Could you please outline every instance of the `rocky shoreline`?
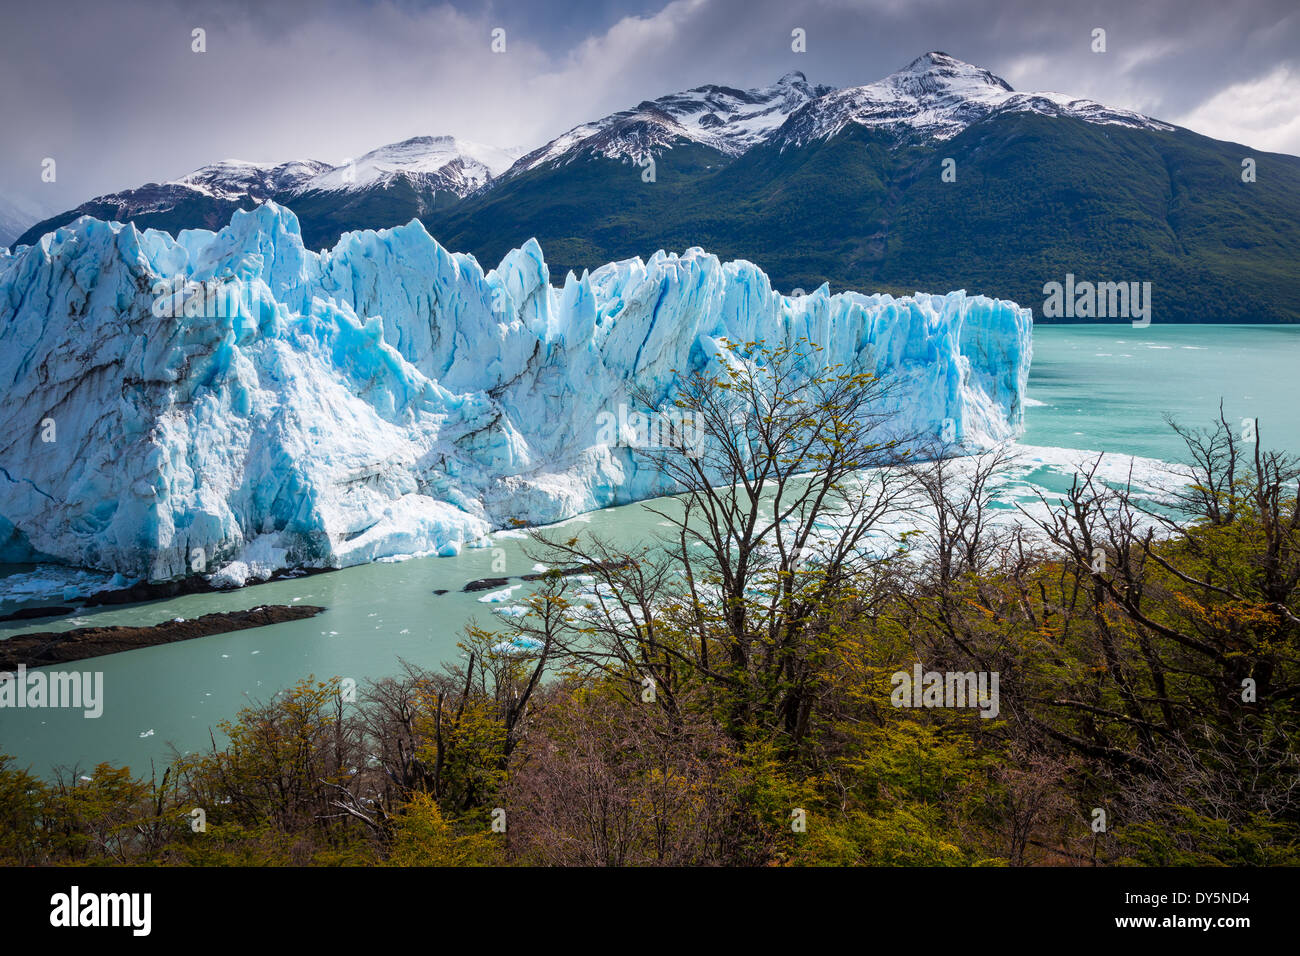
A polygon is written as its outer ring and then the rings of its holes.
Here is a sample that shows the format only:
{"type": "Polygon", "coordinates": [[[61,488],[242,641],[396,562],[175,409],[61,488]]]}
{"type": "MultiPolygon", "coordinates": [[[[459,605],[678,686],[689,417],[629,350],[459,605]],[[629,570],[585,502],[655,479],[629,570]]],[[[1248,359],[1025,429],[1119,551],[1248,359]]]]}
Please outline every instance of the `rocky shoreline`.
{"type": "MultiPolygon", "coordinates": [[[[240,588],[215,586],[203,576],[194,576],[158,582],[138,581],[123,588],[105,588],[84,597],[79,597],[66,604],[47,605],[31,604],[0,616],[0,623],[54,617],[65,617],[86,608],[148,602],[195,594],[228,592],[240,588]]],[[[313,568],[284,569],[277,571],[264,580],[253,581],[239,587],[251,587],[260,584],[337,571],[332,567],[313,568]]]]}
{"type": "Polygon", "coordinates": [[[312,617],[324,611],[325,607],[310,605],[262,605],[245,610],[207,614],[193,619],[174,619],[151,626],[127,626],[85,627],[64,631],[21,634],[0,641],[0,671],[14,670],[20,665],[32,667],[66,663],[139,648],[154,646],[312,617]]]}

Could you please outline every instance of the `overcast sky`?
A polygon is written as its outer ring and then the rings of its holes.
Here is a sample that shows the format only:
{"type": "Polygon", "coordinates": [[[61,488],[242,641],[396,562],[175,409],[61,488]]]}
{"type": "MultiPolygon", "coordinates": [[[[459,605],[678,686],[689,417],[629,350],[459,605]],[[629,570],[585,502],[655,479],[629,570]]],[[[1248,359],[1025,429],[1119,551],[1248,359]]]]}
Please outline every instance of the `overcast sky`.
{"type": "Polygon", "coordinates": [[[768,85],[790,69],[802,70],[812,82],[848,87],[878,80],[928,50],[941,50],[1002,75],[1018,90],[1057,90],[1134,110],[1258,149],[1300,154],[1300,8],[1294,0],[1105,0],[972,2],[964,0],[530,0],[434,3],[417,0],[173,0],[6,2],[0,36],[0,196],[35,201],[52,213],[98,194],[177,176],[225,157],[270,162],[309,157],[336,163],[412,135],[448,133],[492,145],[534,147],[574,125],[673,91],[710,83],[742,87],[768,85]],[[41,162],[48,156],[57,161],[57,182],[41,183],[41,162]],[[791,29],[806,30],[807,53],[791,52],[791,29]],[[1106,29],[1107,53],[1091,53],[1092,30],[1106,29]],[[491,31],[506,30],[506,53],[491,52],[491,31]],[[206,29],[206,53],[193,53],[191,32],[206,29]]]}

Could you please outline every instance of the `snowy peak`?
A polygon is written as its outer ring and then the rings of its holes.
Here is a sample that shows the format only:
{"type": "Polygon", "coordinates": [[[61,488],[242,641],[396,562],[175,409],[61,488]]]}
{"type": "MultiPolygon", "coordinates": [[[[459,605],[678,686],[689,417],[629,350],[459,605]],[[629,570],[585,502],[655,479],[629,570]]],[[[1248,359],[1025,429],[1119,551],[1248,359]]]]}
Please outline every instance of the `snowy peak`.
{"type": "MultiPolygon", "coordinates": [[[[239,204],[249,200],[260,203],[289,190],[331,168],[329,164],[313,160],[296,160],[279,164],[269,164],[230,159],[202,167],[180,178],[160,183],[151,182],[135,188],[95,197],[71,211],[78,215],[87,214],[129,222],[137,217],[165,214],[178,208],[208,207],[219,218],[229,217],[229,204],[239,204]]],[[[34,241],[33,236],[25,234],[27,241],[34,241]]],[[[199,224],[186,222],[186,226],[199,224]]]]}
{"type": "MultiPolygon", "coordinates": [[[[312,160],[296,160],[278,164],[255,163],[236,159],[230,159],[202,167],[180,178],[160,183],[148,183],[140,187],[97,197],[76,208],[78,212],[128,221],[136,217],[167,212],[183,204],[211,200],[216,205],[241,202],[248,198],[260,204],[332,168],[328,163],[312,160]]],[[[223,206],[223,215],[230,215],[223,206]]]]}
{"type": "Polygon", "coordinates": [[[176,185],[190,188],[215,198],[236,199],[246,196],[263,201],[278,193],[295,188],[304,182],[332,168],[328,163],[312,160],[295,160],[276,165],[255,163],[232,159],[205,166],[185,176],[163,185],[176,185]]]}
{"type": "Polygon", "coordinates": [[[446,136],[420,136],[372,150],[356,160],[336,166],[313,160],[297,160],[275,165],[229,160],[207,166],[163,186],[182,186],[215,198],[236,200],[246,196],[260,202],[277,195],[299,194],[316,190],[349,190],[386,185],[396,178],[406,176],[421,185],[450,189],[463,196],[509,168],[523,150],[503,150],[446,136]]]}
{"type": "Polygon", "coordinates": [[[1025,111],[1054,116],[1069,116],[1093,123],[1168,130],[1173,128],[1136,113],[1109,108],[1092,101],[1052,92],[1018,93],[1004,79],[991,72],[935,50],[918,57],[902,69],[872,84],[832,91],[803,107],[771,140],[783,148],[829,138],[851,124],[890,131],[902,139],[945,140],[995,113],[1025,111]]]}
{"type": "Polygon", "coordinates": [[[880,81],[917,97],[938,95],[967,96],[978,97],[987,87],[1006,92],[1014,92],[1009,83],[991,72],[952,57],[940,51],[933,51],[918,57],[904,68],[880,81]]]}
{"type": "Polygon", "coordinates": [[[771,142],[783,148],[829,138],[851,124],[887,129],[903,140],[945,140],[999,111],[1025,111],[1149,129],[1172,129],[1147,117],[1058,93],[1017,93],[1006,80],[992,72],[937,50],[916,57],[905,67],[874,83],[842,89],[811,85],[803,72],[789,71],[771,86],[746,91],[712,84],[665,96],[572,129],[521,159],[507,174],[512,176],[545,164],[565,164],[584,154],[613,159],[638,159],[686,140],[709,146],[734,157],[760,143],[771,142]]]}
{"type": "MultiPolygon", "coordinates": [[[[445,136],[421,136],[375,149],[356,160],[337,167],[317,160],[294,160],[274,165],[231,159],[204,166],[180,178],[95,197],[52,221],[33,224],[20,238],[32,243],[43,233],[83,215],[125,222],[151,218],[148,225],[173,231],[199,226],[214,227],[229,218],[232,206],[266,203],[276,197],[286,202],[311,192],[347,192],[388,187],[402,178],[420,191],[451,192],[460,198],[489,183],[522,155],[523,149],[500,149],[445,136]]],[[[8,215],[7,208],[0,204],[0,239],[19,234],[22,217],[8,215]]]]}
{"type": "Polygon", "coordinates": [[[446,189],[463,196],[487,183],[510,167],[523,150],[508,150],[462,140],[452,136],[419,136],[370,151],[358,159],[327,170],[296,187],[293,191],[299,193],[314,191],[347,191],[375,186],[385,187],[400,178],[405,178],[420,186],[436,189],[446,189]]]}
{"type": "Polygon", "coordinates": [[[803,73],[795,71],[785,74],[772,86],[747,90],[708,85],[668,95],[572,129],[522,158],[510,172],[511,176],[550,162],[568,162],[585,153],[611,159],[637,158],[669,146],[682,139],[712,147],[728,155],[737,156],[773,134],[791,114],[817,98],[833,90],[829,86],[811,86],[803,73]]]}

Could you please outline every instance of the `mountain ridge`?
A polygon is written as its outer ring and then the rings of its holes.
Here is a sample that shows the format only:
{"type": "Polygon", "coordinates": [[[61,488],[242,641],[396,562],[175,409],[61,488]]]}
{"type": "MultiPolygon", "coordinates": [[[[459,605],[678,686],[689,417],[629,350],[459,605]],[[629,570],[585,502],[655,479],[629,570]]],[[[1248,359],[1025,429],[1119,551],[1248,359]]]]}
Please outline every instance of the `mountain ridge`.
{"type": "Polygon", "coordinates": [[[571,162],[585,153],[618,160],[641,160],[681,140],[698,143],[734,159],[766,141],[799,147],[811,140],[829,138],[849,124],[911,129],[923,137],[946,139],[998,109],[1017,109],[1076,116],[1090,122],[1147,124],[1166,129],[1175,128],[1130,111],[1116,110],[1087,100],[1050,92],[1016,93],[1002,77],[938,51],[930,51],[875,83],[842,88],[810,84],[802,71],[789,71],[771,86],[745,90],[710,84],[667,95],[574,127],[533,150],[520,152],[508,166],[498,162],[513,151],[444,136],[419,136],[375,148],[355,161],[333,166],[317,160],[291,160],[274,165],[230,159],[202,167],[179,179],[98,196],[33,226],[19,238],[19,244],[31,244],[40,235],[87,213],[101,219],[105,210],[116,207],[122,220],[164,212],[189,196],[174,187],[213,191],[215,199],[238,203],[242,209],[274,197],[281,201],[310,192],[347,192],[389,183],[405,173],[417,189],[450,191],[460,199],[548,163],[571,162]],[[265,173],[257,188],[236,188],[249,168],[265,173]],[[436,165],[409,146],[422,144],[442,160],[436,165]],[[449,176],[428,175],[459,161],[449,176]],[[292,178],[287,171],[305,167],[310,173],[292,178]],[[384,163],[405,150],[411,159],[384,163]],[[263,188],[278,175],[283,181],[274,189],[263,188]],[[216,172],[231,169],[223,182],[216,172]]]}
{"type": "MultiPolygon", "coordinates": [[[[273,197],[297,212],[308,248],[329,249],[347,232],[400,226],[417,217],[444,245],[492,262],[533,236],[545,244],[553,268],[579,273],[607,262],[699,246],[756,263],[782,288],[869,289],[901,294],[924,288],[962,289],[1032,305],[1043,301],[1045,285],[1071,275],[1092,282],[1152,282],[1156,321],[1300,321],[1300,159],[1221,142],[1149,117],[1061,93],[1019,93],[996,74],[934,50],[877,82],[838,90],[812,85],[798,70],[754,91],[709,85],[657,98],[570,130],[497,170],[463,161],[455,139],[416,138],[371,152],[381,158],[409,143],[422,143],[437,182],[420,171],[359,179],[350,189],[293,187],[273,197]],[[1258,177],[1245,181],[1241,163],[1249,156],[1258,164],[1258,177]]],[[[184,206],[123,218],[119,206],[86,204],[79,211],[161,229],[220,228],[235,209],[265,201],[249,196],[204,197],[191,190],[184,206]]],[[[27,242],[76,218],[76,210],[27,231],[27,242]]]]}

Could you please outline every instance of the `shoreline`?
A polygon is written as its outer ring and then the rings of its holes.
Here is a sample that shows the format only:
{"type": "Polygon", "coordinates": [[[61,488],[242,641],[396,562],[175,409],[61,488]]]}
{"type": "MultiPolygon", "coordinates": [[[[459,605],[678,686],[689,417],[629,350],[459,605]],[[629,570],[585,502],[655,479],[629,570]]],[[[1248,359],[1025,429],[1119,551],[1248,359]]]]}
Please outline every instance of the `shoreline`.
{"type": "Polygon", "coordinates": [[[192,594],[221,593],[237,591],[257,585],[333,572],[342,569],[330,567],[302,567],[277,570],[267,578],[235,587],[217,587],[199,575],[162,582],[138,581],[124,588],[107,588],[65,603],[55,604],[28,604],[0,616],[0,624],[67,616],[91,608],[140,603],[149,603],[192,594]]]}
{"type": "Polygon", "coordinates": [[[321,605],[260,605],[246,610],[206,614],[192,619],[173,619],[150,626],[121,625],[102,627],[90,626],[64,631],[50,631],[22,634],[0,641],[0,671],[13,671],[20,665],[29,668],[68,663],[148,647],[158,646],[313,617],[327,609],[321,605]]]}

